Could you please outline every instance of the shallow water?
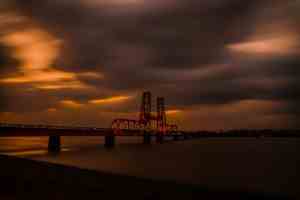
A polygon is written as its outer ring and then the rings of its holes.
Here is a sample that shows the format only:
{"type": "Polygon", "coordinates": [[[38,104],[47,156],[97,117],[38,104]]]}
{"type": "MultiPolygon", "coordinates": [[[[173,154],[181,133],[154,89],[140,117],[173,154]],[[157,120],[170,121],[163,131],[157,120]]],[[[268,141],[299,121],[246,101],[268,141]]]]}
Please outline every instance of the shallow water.
{"type": "Polygon", "coordinates": [[[117,138],[118,143],[114,149],[105,149],[103,146],[103,138],[97,138],[93,137],[89,138],[62,138],[63,151],[57,155],[52,155],[47,153],[47,138],[22,138],[0,139],[0,152],[7,154],[20,156],[32,159],[80,167],[80,168],[97,170],[149,178],[162,180],[174,180],[183,183],[190,183],[199,184],[208,187],[228,188],[276,193],[275,192],[293,195],[299,195],[298,189],[300,177],[299,171],[300,167],[299,149],[300,147],[300,139],[288,138],[264,138],[260,139],[248,138],[221,138],[201,139],[173,142],[169,142],[162,144],[142,145],[142,138],[137,137],[117,138]]]}

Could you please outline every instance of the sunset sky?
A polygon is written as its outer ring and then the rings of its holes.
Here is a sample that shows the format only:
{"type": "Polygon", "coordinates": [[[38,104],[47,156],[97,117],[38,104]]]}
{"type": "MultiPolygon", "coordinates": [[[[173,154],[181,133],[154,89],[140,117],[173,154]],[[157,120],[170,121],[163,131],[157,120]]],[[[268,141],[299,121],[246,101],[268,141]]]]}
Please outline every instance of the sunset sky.
{"type": "Polygon", "coordinates": [[[299,103],[300,45],[300,0],[131,0],[0,0],[0,122],[108,127],[112,119],[122,117],[137,118],[140,106],[141,93],[145,90],[151,90],[153,97],[164,96],[166,100],[168,121],[177,123],[181,129],[220,129],[243,128],[299,128],[300,114],[299,103]]]}

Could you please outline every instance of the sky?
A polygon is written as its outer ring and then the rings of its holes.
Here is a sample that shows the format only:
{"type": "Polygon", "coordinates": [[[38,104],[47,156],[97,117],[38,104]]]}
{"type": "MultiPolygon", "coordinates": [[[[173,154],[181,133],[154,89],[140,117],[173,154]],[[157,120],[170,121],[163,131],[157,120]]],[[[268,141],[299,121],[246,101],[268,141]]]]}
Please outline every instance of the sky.
{"type": "Polygon", "coordinates": [[[140,107],[141,95],[143,91],[152,91],[154,108],[157,95],[165,97],[168,121],[179,125],[180,129],[193,130],[209,130],[251,128],[299,128],[300,110],[297,105],[299,101],[300,43],[300,0],[254,0],[248,1],[232,0],[73,0],[1,0],[0,5],[0,122],[14,123],[109,127],[113,118],[137,118],[140,107]]]}

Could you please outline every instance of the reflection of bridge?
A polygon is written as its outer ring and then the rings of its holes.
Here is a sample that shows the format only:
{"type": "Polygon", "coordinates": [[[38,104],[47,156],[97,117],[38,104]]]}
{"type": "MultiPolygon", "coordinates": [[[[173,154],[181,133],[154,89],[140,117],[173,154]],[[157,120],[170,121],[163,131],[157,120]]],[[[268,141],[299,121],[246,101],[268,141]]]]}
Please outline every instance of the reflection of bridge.
{"type": "Polygon", "coordinates": [[[30,136],[34,137],[45,136],[49,136],[49,142],[48,146],[49,150],[55,152],[60,150],[60,136],[105,136],[105,146],[110,147],[114,146],[115,140],[115,136],[144,136],[144,144],[151,144],[151,137],[156,137],[157,142],[162,143],[165,136],[171,136],[176,140],[183,135],[184,139],[188,135],[194,135],[190,133],[179,131],[177,125],[167,123],[166,115],[165,111],[164,98],[160,97],[157,98],[157,114],[153,115],[151,111],[151,92],[144,92],[142,98],[142,102],[140,114],[138,120],[128,119],[114,119],[110,128],[101,128],[79,127],[73,127],[41,125],[6,124],[0,124],[0,137],[25,137],[30,136]]]}

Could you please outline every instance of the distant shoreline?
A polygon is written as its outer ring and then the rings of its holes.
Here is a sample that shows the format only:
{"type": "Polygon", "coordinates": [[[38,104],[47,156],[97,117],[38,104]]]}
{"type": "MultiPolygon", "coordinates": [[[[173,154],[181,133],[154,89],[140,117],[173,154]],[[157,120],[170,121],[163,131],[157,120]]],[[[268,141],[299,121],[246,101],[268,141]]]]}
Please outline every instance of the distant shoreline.
{"type": "MultiPolygon", "coordinates": [[[[0,123],[0,137],[24,137],[47,136],[51,136],[55,135],[60,136],[106,136],[111,134],[112,129],[107,129],[92,127],[60,127],[41,125],[18,125],[6,124],[0,123]]],[[[167,134],[165,136],[182,136],[186,138],[186,139],[190,137],[194,138],[211,137],[253,137],[257,138],[264,137],[294,138],[300,138],[300,129],[236,129],[222,130],[217,131],[200,130],[194,131],[179,131],[167,134]]],[[[127,130],[130,131],[125,133],[119,134],[112,134],[118,136],[144,136],[144,133],[137,130],[127,130]],[[128,132],[132,131],[132,133],[128,132]]],[[[157,132],[153,131],[150,131],[149,134],[153,136],[157,136],[157,132]]]]}

